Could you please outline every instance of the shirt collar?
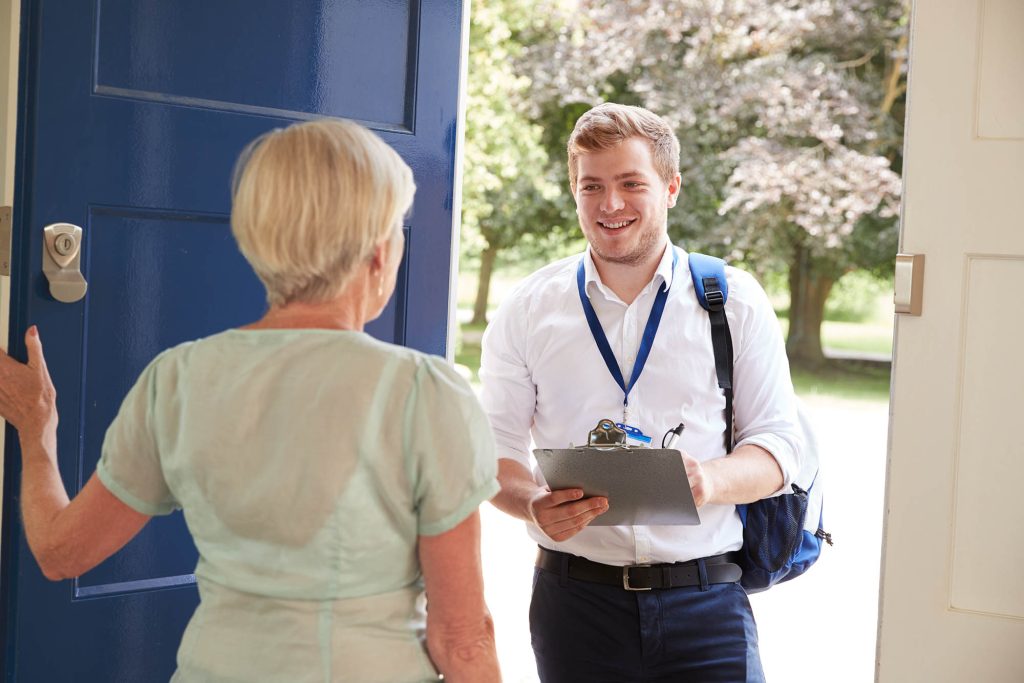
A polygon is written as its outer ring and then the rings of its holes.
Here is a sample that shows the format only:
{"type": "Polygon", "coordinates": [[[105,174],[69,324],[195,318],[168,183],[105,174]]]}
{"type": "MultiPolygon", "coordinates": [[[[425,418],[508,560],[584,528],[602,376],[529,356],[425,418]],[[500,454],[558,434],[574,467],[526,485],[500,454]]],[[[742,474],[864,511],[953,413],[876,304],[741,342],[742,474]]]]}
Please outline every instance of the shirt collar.
{"type": "MultiPolygon", "coordinates": [[[[672,287],[674,275],[672,266],[673,252],[676,248],[670,241],[666,241],[667,245],[650,283],[645,287],[644,292],[649,292],[655,283],[660,286],[663,282],[668,287],[672,287]]],[[[610,293],[606,285],[602,282],[593,259],[591,246],[587,246],[584,257],[585,291],[589,292],[592,283],[598,286],[603,292],[610,293]]],[[[686,254],[682,252],[679,261],[684,261],[686,254]]]]}

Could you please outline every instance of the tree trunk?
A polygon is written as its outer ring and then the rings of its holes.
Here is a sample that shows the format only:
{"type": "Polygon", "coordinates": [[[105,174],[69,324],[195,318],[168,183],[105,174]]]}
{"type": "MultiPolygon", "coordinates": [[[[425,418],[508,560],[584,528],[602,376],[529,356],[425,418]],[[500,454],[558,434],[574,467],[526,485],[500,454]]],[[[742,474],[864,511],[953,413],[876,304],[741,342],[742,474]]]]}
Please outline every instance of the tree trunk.
{"type": "Polygon", "coordinates": [[[803,367],[818,367],[825,362],[821,341],[821,325],[823,320],[825,303],[836,278],[824,268],[815,268],[811,257],[804,245],[796,245],[789,268],[789,287],[791,300],[789,315],[789,328],[786,348],[791,364],[803,367]]]}
{"type": "Polygon", "coordinates": [[[487,246],[481,255],[477,291],[471,324],[478,325],[487,324],[487,311],[491,278],[497,255],[501,247],[489,242],[487,246]]]}

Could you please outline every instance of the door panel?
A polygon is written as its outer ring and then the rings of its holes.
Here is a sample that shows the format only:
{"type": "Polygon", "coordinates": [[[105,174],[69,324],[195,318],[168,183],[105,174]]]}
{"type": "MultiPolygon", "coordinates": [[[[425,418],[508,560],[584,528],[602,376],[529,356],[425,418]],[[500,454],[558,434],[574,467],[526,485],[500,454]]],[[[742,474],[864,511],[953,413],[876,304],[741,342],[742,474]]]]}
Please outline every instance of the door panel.
{"type": "Polygon", "coordinates": [[[225,24],[221,5],[203,0],[185,0],[175,3],[153,0],[134,2],[103,0],[97,12],[97,56],[95,92],[106,95],[206,107],[225,111],[278,114],[290,117],[336,116],[361,120],[379,128],[409,131],[413,126],[418,17],[416,1],[292,3],[267,0],[246,3],[249,10],[225,24]]]}
{"type": "Polygon", "coordinates": [[[879,626],[878,681],[1024,681],[1024,585],[1020,580],[1024,518],[1019,500],[1024,473],[1024,455],[1015,429],[1024,400],[1024,360],[1019,353],[1024,324],[1018,300],[1024,283],[1024,192],[1024,80],[1024,45],[1020,40],[1024,5],[1017,0],[977,0],[970,2],[914,4],[909,80],[902,251],[926,255],[923,309],[921,317],[897,316],[886,516],[879,626]]]}
{"type": "MultiPolygon", "coordinates": [[[[95,470],[106,429],[138,374],[152,358],[154,349],[168,348],[185,339],[194,339],[259,318],[264,309],[262,285],[247,267],[232,238],[226,217],[107,207],[90,207],[86,227],[88,249],[83,272],[90,286],[83,317],[82,430],[77,471],[84,479],[95,470]],[[224,278],[223,273],[234,273],[236,277],[224,278]]],[[[189,584],[181,578],[193,570],[197,557],[180,514],[154,519],[124,550],[75,581],[76,597],[125,591],[125,583],[135,582],[135,590],[189,584]]]]}
{"type": "MultiPolygon", "coordinates": [[[[93,4],[24,0],[11,315],[12,353],[24,357],[20,330],[38,324],[59,396],[59,468],[66,487],[76,493],[94,471],[107,425],[141,369],[166,347],[257,319],[266,307],[263,289],[236,249],[229,229],[229,177],[239,151],[256,135],[294,122],[330,114],[359,119],[378,131],[412,166],[419,191],[406,225],[407,247],[393,301],[368,331],[379,338],[441,355],[446,352],[454,164],[462,8],[458,0],[373,2],[327,0],[299,3],[244,0],[96,0],[93,4]],[[90,288],[84,300],[67,305],[51,299],[42,269],[42,227],[52,222],[71,222],[84,229],[82,269],[90,288]]],[[[73,582],[46,582],[25,544],[18,518],[20,465],[16,439],[6,440],[0,585],[5,677],[12,681],[158,681],[170,678],[181,633],[198,600],[192,574],[197,556],[180,513],[154,520],[120,553],[73,582]]]]}

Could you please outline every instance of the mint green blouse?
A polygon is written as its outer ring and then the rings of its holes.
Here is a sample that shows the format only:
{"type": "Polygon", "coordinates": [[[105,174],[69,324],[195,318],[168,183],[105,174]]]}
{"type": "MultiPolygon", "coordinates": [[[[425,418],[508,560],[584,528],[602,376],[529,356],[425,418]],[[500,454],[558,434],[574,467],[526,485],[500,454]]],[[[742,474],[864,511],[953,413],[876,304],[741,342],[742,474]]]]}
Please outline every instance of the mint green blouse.
{"type": "Polygon", "coordinates": [[[441,359],[375,340],[364,333],[326,330],[233,330],[164,351],[143,372],[107,432],[97,472],[104,485],[123,502],[146,515],[162,515],[181,508],[200,555],[195,572],[202,600],[182,639],[174,681],[232,682],[423,681],[438,678],[423,648],[424,610],[416,538],[449,531],[497,492],[495,447],[487,421],[467,383],[441,359]]]}

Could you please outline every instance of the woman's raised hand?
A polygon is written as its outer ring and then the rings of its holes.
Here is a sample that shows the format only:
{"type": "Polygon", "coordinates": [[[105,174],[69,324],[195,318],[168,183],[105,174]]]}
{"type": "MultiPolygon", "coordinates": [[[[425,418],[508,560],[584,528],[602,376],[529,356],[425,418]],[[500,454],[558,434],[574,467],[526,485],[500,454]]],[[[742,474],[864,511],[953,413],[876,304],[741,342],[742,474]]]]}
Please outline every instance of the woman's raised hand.
{"type": "Polygon", "coordinates": [[[41,341],[36,326],[32,326],[26,331],[25,340],[28,356],[28,363],[21,363],[0,349],[0,415],[17,429],[21,438],[41,438],[55,435],[58,418],[56,407],[56,392],[47,369],[41,341]]]}

